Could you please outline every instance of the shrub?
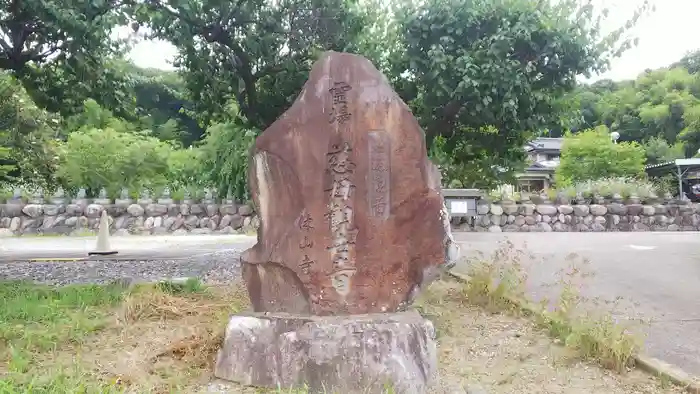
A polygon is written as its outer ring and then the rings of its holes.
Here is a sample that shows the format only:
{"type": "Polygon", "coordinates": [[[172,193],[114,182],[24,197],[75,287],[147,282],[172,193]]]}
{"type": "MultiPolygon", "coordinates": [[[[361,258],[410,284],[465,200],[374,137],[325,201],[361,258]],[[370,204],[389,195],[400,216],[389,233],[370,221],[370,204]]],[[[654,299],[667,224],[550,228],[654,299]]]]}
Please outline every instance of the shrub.
{"type": "Polygon", "coordinates": [[[608,177],[629,177],[640,178],[644,176],[645,151],[643,147],[635,142],[629,142],[613,143],[609,135],[609,130],[604,125],[595,129],[591,129],[575,134],[567,133],[562,148],[560,163],[556,171],[556,181],[559,186],[567,186],[577,183],[596,180],[608,177]]]}
{"type": "Polygon", "coordinates": [[[608,198],[617,195],[627,198],[633,195],[640,198],[646,198],[655,195],[661,195],[662,191],[660,185],[646,179],[640,179],[629,177],[615,177],[611,178],[604,178],[576,183],[567,187],[559,188],[557,191],[570,198],[580,195],[585,197],[589,197],[597,195],[608,198]]]}
{"type": "Polygon", "coordinates": [[[9,160],[11,156],[11,150],[7,141],[7,134],[0,129],[0,185],[9,181],[10,181],[9,175],[11,171],[15,168],[14,164],[9,160]]]}
{"type": "Polygon", "coordinates": [[[173,189],[180,190],[196,186],[200,189],[204,187],[204,180],[202,179],[201,156],[201,150],[197,148],[188,148],[186,149],[176,149],[171,152],[167,159],[168,172],[166,176],[169,184],[173,189]]]}
{"type": "Polygon", "coordinates": [[[201,146],[201,163],[202,175],[205,180],[216,188],[219,195],[224,196],[230,195],[236,199],[244,200],[248,198],[247,174],[250,151],[256,135],[256,131],[243,126],[238,122],[233,121],[222,123],[217,123],[208,128],[201,146]]]}
{"type": "Polygon", "coordinates": [[[135,191],[145,187],[152,187],[165,184],[168,167],[168,159],[173,147],[155,138],[130,132],[118,131],[112,128],[101,129],[91,128],[71,133],[65,143],[60,146],[58,176],[67,188],[86,187],[93,196],[99,189],[104,188],[112,195],[124,187],[135,191]]]}

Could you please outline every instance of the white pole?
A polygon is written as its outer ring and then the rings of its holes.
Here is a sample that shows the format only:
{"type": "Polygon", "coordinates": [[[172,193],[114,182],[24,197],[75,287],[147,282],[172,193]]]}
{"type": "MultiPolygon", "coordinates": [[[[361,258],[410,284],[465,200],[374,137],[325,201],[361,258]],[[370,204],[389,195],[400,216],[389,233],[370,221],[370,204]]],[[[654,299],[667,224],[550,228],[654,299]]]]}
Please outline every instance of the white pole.
{"type": "Polygon", "coordinates": [[[678,186],[679,188],[679,199],[682,200],[684,199],[684,196],[682,184],[682,175],[680,166],[677,165],[678,186]]]}

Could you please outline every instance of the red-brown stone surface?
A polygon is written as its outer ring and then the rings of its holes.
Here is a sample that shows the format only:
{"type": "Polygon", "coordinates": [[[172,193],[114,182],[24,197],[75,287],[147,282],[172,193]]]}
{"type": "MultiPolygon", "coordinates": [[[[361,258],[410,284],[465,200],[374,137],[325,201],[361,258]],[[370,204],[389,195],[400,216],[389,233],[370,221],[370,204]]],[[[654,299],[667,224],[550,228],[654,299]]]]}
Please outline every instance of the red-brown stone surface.
{"type": "Polygon", "coordinates": [[[365,57],[328,51],[315,64],[301,93],[291,108],[257,138],[251,157],[249,180],[253,196],[261,221],[257,244],[242,255],[243,273],[255,311],[325,315],[350,314],[397,311],[406,306],[425,282],[432,280],[439,266],[445,263],[450,238],[435,168],[427,157],[424,135],[409,109],[392,89],[382,74],[365,57]]]}

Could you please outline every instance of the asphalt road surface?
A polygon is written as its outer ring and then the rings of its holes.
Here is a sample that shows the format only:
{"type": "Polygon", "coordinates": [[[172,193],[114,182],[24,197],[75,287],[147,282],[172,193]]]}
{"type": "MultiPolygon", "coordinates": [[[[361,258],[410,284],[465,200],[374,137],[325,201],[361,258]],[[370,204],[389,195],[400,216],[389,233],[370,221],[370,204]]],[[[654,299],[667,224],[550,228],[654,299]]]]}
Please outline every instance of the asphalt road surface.
{"type": "MultiPolygon", "coordinates": [[[[622,313],[631,317],[641,316],[651,320],[644,346],[648,354],[675,365],[696,376],[700,376],[700,233],[690,232],[662,233],[616,232],[612,233],[454,233],[461,245],[463,256],[473,256],[479,251],[489,254],[498,248],[498,243],[506,239],[535,256],[534,262],[527,264],[529,291],[533,297],[552,296],[554,289],[543,286],[557,281],[557,272],[571,264],[567,257],[571,253],[578,255],[578,260],[588,259],[587,269],[595,275],[585,279],[582,293],[586,296],[612,300],[622,296],[622,313]]],[[[465,269],[463,263],[454,268],[457,272],[465,269]]]]}
{"type": "MultiPolygon", "coordinates": [[[[622,313],[631,317],[641,316],[652,321],[645,342],[646,351],[652,356],[676,365],[690,373],[700,376],[700,247],[700,233],[619,233],[454,233],[455,237],[462,247],[462,255],[468,257],[482,253],[488,255],[497,249],[501,241],[508,240],[518,248],[530,252],[535,258],[526,265],[529,277],[529,291],[533,297],[552,296],[555,289],[544,286],[557,281],[557,272],[569,266],[568,255],[573,254],[588,261],[587,268],[596,275],[586,279],[587,286],[583,290],[584,295],[611,300],[621,297],[629,301],[622,313]]],[[[240,235],[198,236],[111,237],[111,248],[120,251],[116,258],[133,260],[147,255],[149,259],[185,257],[230,248],[244,248],[253,244],[256,238],[240,235]]],[[[96,237],[82,238],[36,238],[0,238],[0,261],[17,260],[81,258],[96,247],[96,237]]],[[[455,271],[466,270],[465,262],[456,266],[455,271]]]]}
{"type": "MultiPolygon", "coordinates": [[[[253,245],[255,241],[255,237],[243,235],[192,235],[190,236],[149,236],[127,237],[110,237],[110,243],[111,249],[117,251],[116,255],[109,256],[110,259],[130,260],[147,259],[167,259],[187,257],[195,255],[209,253],[219,250],[234,248],[238,249],[253,245]]],[[[0,238],[0,261],[35,260],[59,260],[75,258],[86,258],[89,252],[94,251],[96,247],[96,237],[19,237],[17,238],[0,238]]]]}

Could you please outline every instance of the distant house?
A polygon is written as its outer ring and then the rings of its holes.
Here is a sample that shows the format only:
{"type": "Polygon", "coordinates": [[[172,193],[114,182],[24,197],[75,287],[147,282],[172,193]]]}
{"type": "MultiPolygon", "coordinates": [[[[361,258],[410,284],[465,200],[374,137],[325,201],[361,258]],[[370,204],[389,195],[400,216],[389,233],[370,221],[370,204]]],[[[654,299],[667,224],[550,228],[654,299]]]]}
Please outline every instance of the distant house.
{"type": "Polygon", "coordinates": [[[563,138],[546,138],[542,137],[527,143],[524,147],[530,164],[523,173],[516,175],[518,181],[517,185],[518,189],[523,191],[534,192],[548,189],[552,184],[554,180],[554,172],[559,163],[562,148],[563,138]]]}

